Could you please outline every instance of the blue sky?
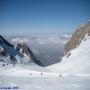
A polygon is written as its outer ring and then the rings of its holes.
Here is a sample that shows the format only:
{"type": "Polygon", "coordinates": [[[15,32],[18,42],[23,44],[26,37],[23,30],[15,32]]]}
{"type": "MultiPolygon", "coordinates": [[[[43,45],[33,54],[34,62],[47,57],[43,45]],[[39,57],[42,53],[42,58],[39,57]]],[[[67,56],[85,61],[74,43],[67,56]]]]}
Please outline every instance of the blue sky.
{"type": "Polygon", "coordinates": [[[0,33],[3,34],[20,33],[57,33],[73,32],[77,26],[83,23],[87,22],[87,20],[90,20],[90,0],[0,0],[0,33]]]}

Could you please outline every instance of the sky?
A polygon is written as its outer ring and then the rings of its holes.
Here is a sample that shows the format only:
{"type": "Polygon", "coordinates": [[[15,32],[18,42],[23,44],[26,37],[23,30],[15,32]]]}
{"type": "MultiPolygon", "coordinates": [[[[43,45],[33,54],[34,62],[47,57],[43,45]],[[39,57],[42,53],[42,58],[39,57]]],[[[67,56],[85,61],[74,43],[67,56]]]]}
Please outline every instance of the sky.
{"type": "Polygon", "coordinates": [[[80,25],[81,24],[86,23],[89,19],[90,21],[90,0],[0,0],[0,34],[6,34],[23,33],[66,33],[70,32],[69,33],[74,31],[76,27],[80,25]]]}

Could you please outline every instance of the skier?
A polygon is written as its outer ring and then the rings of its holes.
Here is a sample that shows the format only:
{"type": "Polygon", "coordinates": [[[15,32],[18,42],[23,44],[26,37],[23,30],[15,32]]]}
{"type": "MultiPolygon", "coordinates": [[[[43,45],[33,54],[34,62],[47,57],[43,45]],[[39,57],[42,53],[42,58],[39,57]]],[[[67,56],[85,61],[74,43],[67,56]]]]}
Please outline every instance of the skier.
{"type": "Polygon", "coordinates": [[[61,72],[59,76],[60,78],[61,76],[61,72]]]}
{"type": "Polygon", "coordinates": [[[41,74],[42,75],[43,75],[42,71],[41,74]]]}
{"type": "Polygon", "coordinates": [[[30,73],[30,77],[32,75],[31,71],[30,73]]]}

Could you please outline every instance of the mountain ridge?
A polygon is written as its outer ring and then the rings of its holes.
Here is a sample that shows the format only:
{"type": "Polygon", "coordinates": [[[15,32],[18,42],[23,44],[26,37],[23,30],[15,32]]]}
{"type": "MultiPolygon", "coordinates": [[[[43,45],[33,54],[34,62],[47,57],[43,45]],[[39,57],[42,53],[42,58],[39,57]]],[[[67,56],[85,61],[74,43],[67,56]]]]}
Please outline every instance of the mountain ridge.
{"type": "Polygon", "coordinates": [[[24,43],[20,43],[15,46],[11,44],[5,39],[4,40],[3,36],[0,35],[0,57],[5,57],[5,58],[0,60],[0,61],[4,60],[2,61],[7,63],[8,62],[9,62],[13,64],[19,63],[26,64],[28,63],[33,62],[41,66],[43,66],[41,62],[37,59],[31,49],[24,43]],[[5,59],[6,58],[8,59],[5,59]]]}
{"type": "Polygon", "coordinates": [[[79,46],[81,42],[81,40],[85,37],[86,33],[89,37],[90,35],[90,21],[86,22],[86,23],[81,25],[78,27],[77,28],[73,34],[70,40],[65,44],[64,49],[64,55],[65,55],[71,50],[79,46]]]}

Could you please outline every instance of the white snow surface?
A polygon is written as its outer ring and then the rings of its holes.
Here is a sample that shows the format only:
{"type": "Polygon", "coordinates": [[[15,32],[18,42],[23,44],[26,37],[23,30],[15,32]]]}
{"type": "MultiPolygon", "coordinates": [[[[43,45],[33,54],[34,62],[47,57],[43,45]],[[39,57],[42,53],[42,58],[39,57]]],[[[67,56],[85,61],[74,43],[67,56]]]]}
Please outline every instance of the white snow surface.
{"type": "Polygon", "coordinates": [[[78,47],[71,51],[70,52],[71,54],[68,58],[67,56],[63,57],[61,62],[57,64],[52,65],[46,68],[49,69],[47,70],[54,72],[69,73],[79,73],[84,74],[82,73],[86,74],[90,74],[90,69],[89,71],[90,65],[90,37],[85,37],[81,42],[81,43],[78,47]]]}
{"type": "Polygon", "coordinates": [[[84,74],[65,74],[65,73],[63,74],[59,73],[43,72],[31,70],[25,68],[21,66],[22,67],[18,66],[14,66],[16,67],[8,66],[10,67],[1,67],[0,70],[0,90],[8,90],[7,88],[11,88],[10,90],[90,90],[89,84],[90,82],[90,77],[89,73],[88,75],[84,74]]]}
{"type": "Polygon", "coordinates": [[[89,71],[90,65],[90,37],[85,37],[85,38],[77,48],[71,51],[70,50],[71,54],[69,57],[65,56],[60,63],[56,64],[46,67],[40,67],[34,64],[32,65],[23,65],[19,64],[13,67],[12,65],[8,65],[3,67],[4,66],[0,66],[0,90],[9,90],[9,89],[6,88],[11,88],[10,90],[90,90],[90,69],[89,71]],[[12,89],[15,88],[17,89],[12,89]]]}

